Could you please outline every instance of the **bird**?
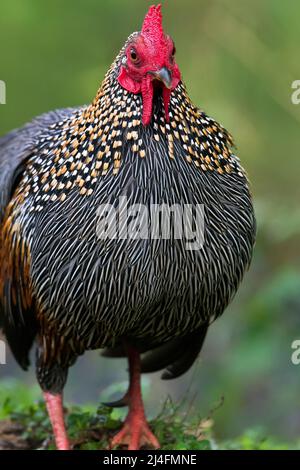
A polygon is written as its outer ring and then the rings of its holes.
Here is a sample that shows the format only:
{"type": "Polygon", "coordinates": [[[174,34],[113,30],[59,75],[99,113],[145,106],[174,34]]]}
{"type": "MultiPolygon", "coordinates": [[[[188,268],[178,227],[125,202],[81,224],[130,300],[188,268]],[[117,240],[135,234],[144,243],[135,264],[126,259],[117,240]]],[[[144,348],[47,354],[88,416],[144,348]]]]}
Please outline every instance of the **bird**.
{"type": "Polygon", "coordinates": [[[93,101],[87,105],[48,112],[0,138],[0,326],[16,360],[23,369],[28,369],[30,350],[35,347],[36,377],[42,391],[58,451],[72,449],[64,420],[63,395],[69,369],[87,350],[99,350],[107,358],[123,357],[129,360],[129,387],[123,398],[107,405],[129,407],[122,428],[113,437],[109,447],[127,446],[131,451],[144,447],[159,448],[160,444],[147,421],[141,390],[141,374],[162,371],[162,380],[178,378],[190,368],[200,354],[209,326],[222,314],[233,298],[251,262],[255,242],[256,224],[250,184],[246,173],[235,153],[235,146],[229,131],[191,102],[176,59],[176,48],[173,39],[164,31],[161,5],[152,5],[147,12],[140,31],[131,34],[107,73],[93,101]]]}

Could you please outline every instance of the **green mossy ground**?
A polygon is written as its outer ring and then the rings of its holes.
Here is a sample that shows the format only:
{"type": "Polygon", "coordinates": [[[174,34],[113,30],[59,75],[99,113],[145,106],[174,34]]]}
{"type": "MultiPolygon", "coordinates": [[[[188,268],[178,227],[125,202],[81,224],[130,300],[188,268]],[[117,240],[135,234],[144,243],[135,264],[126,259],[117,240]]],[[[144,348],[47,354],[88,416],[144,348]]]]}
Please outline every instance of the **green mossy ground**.
{"type": "MultiPolygon", "coordinates": [[[[228,449],[255,450],[278,449],[300,449],[300,443],[284,443],[265,435],[263,431],[258,429],[247,431],[239,437],[225,442],[220,442],[214,437],[213,422],[212,416],[205,418],[198,417],[188,418],[181,406],[177,407],[169,400],[167,400],[160,414],[150,423],[153,430],[165,450],[205,450],[228,449]]],[[[0,388],[0,398],[2,405],[0,412],[0,449],[54,449],[50,425],[43,402],[34,400],[36,392],[18,384],[10,383],[0,388]]],[[[92,406],[67,406],[66,411],[66,420],[68,431],[73,448],[81,450],[93,450],[108,449],[110,440],[116,431],[120,429],[122,424],[119,411],[101,405],[97,408],[92,406]]]]}

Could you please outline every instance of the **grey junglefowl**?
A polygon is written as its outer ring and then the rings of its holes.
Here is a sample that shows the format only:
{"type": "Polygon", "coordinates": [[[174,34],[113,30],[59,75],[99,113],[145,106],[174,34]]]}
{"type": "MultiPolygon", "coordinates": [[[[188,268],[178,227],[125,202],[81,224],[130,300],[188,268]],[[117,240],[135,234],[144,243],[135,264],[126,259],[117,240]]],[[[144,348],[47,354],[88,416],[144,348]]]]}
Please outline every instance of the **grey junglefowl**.
{"type": "Polygon", "coordinates": [[[23,369],[28,369],[30,349],[36,344],[36,376],[43,392],[57,447],[62,450],[71,448],[64,421],[62,396],[69,368],[86,350],[103,349],[106,357],[128,357],[130,383],[125,397],[110,406],[129,406],[129,411],[123,427],[112,440],[111,447],[127,444],[130,450],[146,446],[160,447],[146,420],[140,386],[140,373],[164,370],[162,379],[174,379],[187,371],[200,353],[209,325],[221,315],[233,297],[251,260],[255,236],[255,219],[247,176],[233,150],[232,137],[220,124],[193,105],[188,95],[175,59],[176,51],[173,40],[163,30],[160,4],[150,8],[143,22],[142,30],[130,36],[108,72],[91,105],[48,112],[0,139],[0,325],[15,358],[23,369]]]}

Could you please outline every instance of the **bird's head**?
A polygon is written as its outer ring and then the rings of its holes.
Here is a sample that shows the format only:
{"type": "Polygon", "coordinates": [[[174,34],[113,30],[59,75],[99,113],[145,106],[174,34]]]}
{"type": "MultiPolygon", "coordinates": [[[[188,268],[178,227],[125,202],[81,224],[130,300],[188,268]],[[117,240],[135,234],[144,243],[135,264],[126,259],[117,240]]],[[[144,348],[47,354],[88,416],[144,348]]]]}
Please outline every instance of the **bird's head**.
{"type": "Polygon", "coordinates": [[[152,119],[153,100],[155,88],[162,88],[162,93],[166,119],[169,120],[169,106],[171,93],[177,86],[181,79],[179,68],[175,61],[175,55],[176,49],[173,41],[169,36],[164,33],[162,22],[161,5],[156,6],[151,6],[145,18],[141,32],[133,36],[127,44],[122,62],[118,79],[121,86],[129,92],[142,95],[143,103],[143,108],[142,121],[144,125],[148,125],[152,119]]]}

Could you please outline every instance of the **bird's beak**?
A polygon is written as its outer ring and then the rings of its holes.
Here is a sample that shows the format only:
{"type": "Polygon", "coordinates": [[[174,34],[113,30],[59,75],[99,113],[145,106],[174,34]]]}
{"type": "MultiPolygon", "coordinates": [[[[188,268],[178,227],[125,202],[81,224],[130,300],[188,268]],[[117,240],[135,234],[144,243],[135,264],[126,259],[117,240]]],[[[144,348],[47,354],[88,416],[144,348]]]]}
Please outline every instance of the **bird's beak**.
{"type": "Polygon", "coordinates": [[[172,83],[172,74],[170,70],[166,67],[162,67],[160,70],[152,72],[152,71],[148,73],[151,75],[156,79],[162,82],[166,87],[166,88],[171,89],[172,83]]]}

